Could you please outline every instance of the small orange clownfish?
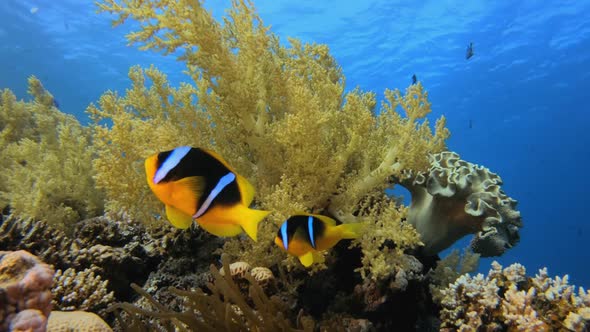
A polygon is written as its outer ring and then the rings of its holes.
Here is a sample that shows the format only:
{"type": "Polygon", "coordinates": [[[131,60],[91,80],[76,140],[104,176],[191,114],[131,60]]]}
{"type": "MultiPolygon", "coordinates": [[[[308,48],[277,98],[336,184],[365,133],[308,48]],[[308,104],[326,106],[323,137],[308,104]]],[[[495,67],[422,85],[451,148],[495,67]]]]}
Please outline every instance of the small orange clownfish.
{"type": "Polygon", "coordinates": [[[215,152],[203,149],[183,146],[169,151],[161,152],[151,156],[145,160],[146,175],[149,186],[158,199],[165,204],[167,218],[173,226],[182,229],[188,228],[194,220],[205,230],[217,236],[236,236],[244,231],[256,242],[258,223],[268,215],[269,211],[256,210],[248,208],[254,197],[254,188],[245,178],[238,174],[215,152]]]}
{"type": "Polygon", "coordinates": [[[335,220],[326,216],[304,213],[289,217],[281,226],[275,239],[275,244],[282,248],[290,254],[298,257],[300,261],[305,267],[309,267],[315,262],[323,262],[323,257],[318,251],[330,249],[343,239],[353,239],[359,237],[365,224],[361,223],[337,224],[335,220]]]}

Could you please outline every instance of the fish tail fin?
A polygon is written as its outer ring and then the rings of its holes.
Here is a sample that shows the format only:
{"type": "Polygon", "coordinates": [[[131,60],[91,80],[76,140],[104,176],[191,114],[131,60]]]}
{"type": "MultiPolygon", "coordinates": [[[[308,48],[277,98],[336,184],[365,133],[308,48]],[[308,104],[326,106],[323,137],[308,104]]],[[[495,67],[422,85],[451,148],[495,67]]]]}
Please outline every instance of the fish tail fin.
{"type": "Polygon", "coordinates": [[[360,222],[358,223],[352,223],[342,224],[338,226],[337,226],[340,230],[342,239],[354,239],[359,237],[363,232],[367,224],[365,223],[360,222]]]}
{"type": "Polygon", "coordinates": [[[239,224],[246,234],[250,237],[255,241],[257,241],[257,233],[258,225],[271,211],[258,210],[246,208],[240,213],[240,220],[239,224]]]}

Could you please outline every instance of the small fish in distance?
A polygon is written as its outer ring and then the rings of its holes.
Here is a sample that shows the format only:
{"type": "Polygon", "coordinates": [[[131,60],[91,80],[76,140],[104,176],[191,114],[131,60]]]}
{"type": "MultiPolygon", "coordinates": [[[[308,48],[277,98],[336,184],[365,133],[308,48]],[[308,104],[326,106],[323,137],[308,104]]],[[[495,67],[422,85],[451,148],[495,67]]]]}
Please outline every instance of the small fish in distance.
{"type": "Polygon", "coordinates": [[[474,55],[473,44],[474,43],[470,42],[467,48],[466,53],[466,59],[468,60],[474,55]]]}

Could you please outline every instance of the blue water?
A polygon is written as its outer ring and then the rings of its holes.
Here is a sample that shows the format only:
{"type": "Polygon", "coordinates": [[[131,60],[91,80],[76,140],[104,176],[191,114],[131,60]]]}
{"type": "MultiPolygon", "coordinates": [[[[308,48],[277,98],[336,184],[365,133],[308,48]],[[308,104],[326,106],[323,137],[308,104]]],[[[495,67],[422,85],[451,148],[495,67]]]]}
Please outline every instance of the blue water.
{"type": "MultiPolygon", "coordinates": [[[[445,114],[452,136],[447,145],[466,160],[486,166],[503,177],[505,192],[518,200],[524,223],[520,244],[498,259],[504,266],[517,261],[525,265],[532,275],[542,266],[548,266],[550,274],[569,274],[572,282],[586,287],[590,286],[589,172],[590,156],[590,109],[587,99],[590,89],[590,1],[407,1],[311,1],[307,0],[291,1],[263,0],[255,3],[262,18],[280,37],[293,36],[304,40],[328,44],[345,72],[348,90],[357,86],[381,94],[386,87],[406,88],[414,73],[428,90],[433,107],[432,119],[445,114]],[[473,41],[475,54],[468,62],[465,58],[465,48],[473,41]]],[[[108,89],[123,91],[130,85],[126,75],[130,66],[156,64],[174,82],[185,80],[182,65],[172,58],[126,46],[124,36],[133,25],[112,29],[107,14],[96,15],[92,3],[75,0],[46,1],[39,0],[1,0],[0,8],[0,88],[10,88],[20,97],[25,97],[27,76],[35,74],[57,98],[62,110],[76,115],[86,123],[85,107],[108,89]]],[[[211,1],[207,6],[220,18],[229,1],[211,1]]],[[[480,269],[487,272],[491,259],[484,259],[480,269]]]]}

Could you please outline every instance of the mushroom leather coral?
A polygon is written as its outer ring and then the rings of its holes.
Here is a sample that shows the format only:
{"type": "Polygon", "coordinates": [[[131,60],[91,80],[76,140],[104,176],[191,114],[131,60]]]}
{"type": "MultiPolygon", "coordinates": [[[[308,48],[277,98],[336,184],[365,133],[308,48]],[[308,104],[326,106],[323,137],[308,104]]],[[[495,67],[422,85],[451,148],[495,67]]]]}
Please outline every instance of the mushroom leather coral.
{"type": "Polygon", "coordinates": [[[467,234],[476,233],[472,243],[473,251],[485,257],[501,255],[504,251],[517,243],[519,239],[518,229],[522,226],[520,212],[515,209],[517,202],[506,195],[500,187],[502,181],[500,177],[486,168],[460,159],[459,154],[447,151],[430,156],[431,167],[427,172],[419,172],[416,176],[400,181],[412,193],[412,200],[408,214],[408,221],[415,226],[421,236],[426,254],[435,254],[445,249],[467,234]]]}

